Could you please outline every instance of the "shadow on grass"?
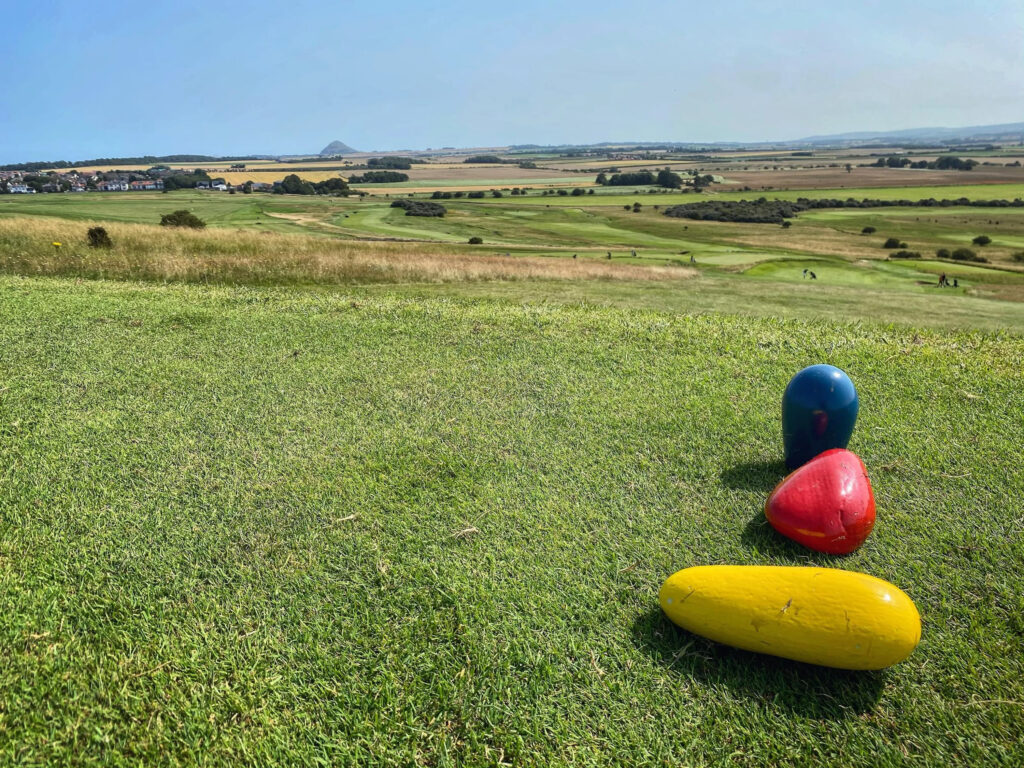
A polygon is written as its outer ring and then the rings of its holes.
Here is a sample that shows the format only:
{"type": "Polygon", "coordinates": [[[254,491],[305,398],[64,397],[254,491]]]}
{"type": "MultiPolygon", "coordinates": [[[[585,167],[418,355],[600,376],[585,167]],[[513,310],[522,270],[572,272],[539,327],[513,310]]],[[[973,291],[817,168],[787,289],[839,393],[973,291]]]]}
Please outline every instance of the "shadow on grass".
{"type": "Polygon", "coordinates": [[[759,510],[746,525],[743,530],[740,537],[741,542],[749,548],[759,552],[786,558],[800,564],[805,564],[809,560],[832,560],[833,556],[815,552],[775,531],[766,518],[763,510],[759,510]]]}
{"type": "Polygon", "coordinates": [[[838,720],[854,717],[872,711],[881,697],[886,677],[885,672],[835,670],[735,649],[710,641],[679,628],[666,617],[659,607],[655,607],[638,617],[633,626],[633,637],[639,648],[674,674],[710,688],[725,686],[736,696],[782,709],[804,717],[827,720],[838,720]]]}
{"type": "Polygon", "coordinates": [[[781,459],[772,461],[763,461],[741,463],[724,470],[720,474],[720,479],[727,487],[738,490],[746,490],[763,491],[766,499],[769,494],[788,472],[783,461],[781,459]]]}

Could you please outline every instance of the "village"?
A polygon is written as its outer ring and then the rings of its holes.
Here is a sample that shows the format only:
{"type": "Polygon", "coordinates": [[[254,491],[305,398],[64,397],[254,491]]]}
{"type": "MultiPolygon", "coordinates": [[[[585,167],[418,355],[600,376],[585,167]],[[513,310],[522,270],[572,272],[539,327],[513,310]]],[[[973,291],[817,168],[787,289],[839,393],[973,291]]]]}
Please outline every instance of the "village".
{"type": "Polygon", "coordinates": [[[232,192],[238,190],[246,192],[270,190],[273,185],[259,182],[248,182],[237,186],[228,184],[224,178],[211,178],[201,170],[190,173],[164,166],[156,166],[145,171],[124,171],[94,172],[71,170],[62,173],[57,171],[33,172],[9,170],[0,172],[0,194],[72,193],[146,191],[163,191],[167,189],[190,188],[232,192]],[[172,182],[164,182],[169,177],[174,177],[172,182]]]}

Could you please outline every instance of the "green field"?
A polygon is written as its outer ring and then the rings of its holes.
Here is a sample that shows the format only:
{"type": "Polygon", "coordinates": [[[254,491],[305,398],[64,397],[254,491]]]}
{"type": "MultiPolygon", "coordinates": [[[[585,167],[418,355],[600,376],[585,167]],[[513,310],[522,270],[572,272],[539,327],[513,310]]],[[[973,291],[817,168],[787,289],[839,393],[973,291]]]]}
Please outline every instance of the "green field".
{"type": "MultiPolygon", "coordinates": [[[[1023,340],[1015,334],[935,332],[878,325],[695,314],[463,294],[460,286],[342,290],[182,286],[1,277],[0,337],[3,341],[2,632],[8,650],[0,672],[0,753],[4,764],[294,764],[553,765],[666,764],[1019,765],[1024,687],[1021,520],[1024,476],[1014,453],[1024,440],[1023,340]],[[923,641],[910,659],[883,673],[839,673],[731,650],[677,630],[659,612],[655,593],[664,577],[687,565],[723,563],[824,565],[864,571],[896,583],[913,597],[924,619],[923,641]],[[863,411],[851,446],[869,466],[880,510],[875,533],[849,558],[818,557],[768,530],[760,506],[780,476],[779,396],[791,373],[810,362],[832,362],[850,372],[860,391],[863,411]]],[[[543,298],[545,283],[478,283],[477,291],[518,286],[543,298]]]]}

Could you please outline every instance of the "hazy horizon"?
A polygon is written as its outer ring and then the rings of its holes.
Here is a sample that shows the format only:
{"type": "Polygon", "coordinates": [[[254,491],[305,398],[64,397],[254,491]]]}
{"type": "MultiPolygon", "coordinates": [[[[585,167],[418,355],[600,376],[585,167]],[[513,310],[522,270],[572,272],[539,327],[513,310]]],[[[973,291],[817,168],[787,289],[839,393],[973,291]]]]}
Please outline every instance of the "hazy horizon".
{"type": "Polygon", "coordinates": [[[792,140],[811,135],[1020,122],[1024,80],[1024,4],[1007,2],[933,2],[924,13],[916,3],[871,1],[841,8],[796,1],[781,8],[753,2],[724,2],[712,8],[649,0],[629,4],[571,1],[554,6],[530,0],[505,8],[457,4],[433,7],[398,1],[384,7],[294,0],[285,10],[267,0],[212,5],[200,2],[106,3],[99,7],[58,0],[6,9],[9,65],[0,74],[4,105],[0,113],[0,163],[183,153],[226,155],[315,153],[335,138],[363,151],[538,144],[581,144],[611,141],[747,142],[792,140]]]}

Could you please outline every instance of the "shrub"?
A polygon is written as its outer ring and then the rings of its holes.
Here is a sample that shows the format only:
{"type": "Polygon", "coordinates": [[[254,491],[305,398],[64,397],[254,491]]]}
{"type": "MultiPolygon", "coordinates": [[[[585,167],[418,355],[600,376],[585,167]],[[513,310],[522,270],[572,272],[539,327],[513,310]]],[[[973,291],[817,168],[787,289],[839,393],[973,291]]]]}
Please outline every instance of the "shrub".
{"type": "Polygon", "coordinates": [[[792,223],[790,220],[783,220],[781,224],[782,229],[783,228],[787,228],[791,227],[792,223]]]}
{"type": "Polygon", "coordinates": [[[584,189],[580,188],[574,188],[572,191],[572,196],[582,196],[586,193],[584,189]]]}
{"type": "Polygon", "coordinates": [[[889,255],[889,259],[917,259],[921,258],[921,254],[918,252],[914,252],[906,250],[900,250],[894,252],[889,255]]]}
{"type": "Polygon", "coordinates": [[[990,237],[986,235],[980,235],[972,239],[972,243],[978,246],[985,246],[991,243],[992,241],[990,237]]]}
{"type": "Polygon", "coordinates": [[[393,201],[390,207],[397,208],[404,208],[406,216],[435,217],[443,217],[447,211],[441,204],[424,201],[404,199],[393,201]]]}
{"type": "Polygon", "coordinates": [[[493,198],[499,198],[503,197],[503,193],[501,191],[497,190],[491,190],[491,194],[493,198]]]}
{"type": "Polygon", "coordinates": [[[161,215],[160,226],[179,227],[198,229],[206,228],[206,223],[202,220],[187,210],[179,210],[169,214],[161,215]]]}
{"type": "Polygon", "coordinates": [[[468,242],[469,244],[478,245],[483,243],[482,238],[478,236],[474,236],[469,238],[468,242]]]}
{"type": "Polygon", "coordinates": [[[556,193],[560,196],[568,196],[568,191],[564,189],[558,189],[556,193]]]}
{"type": "Polygon", "coordinates": [[[875,233],[877,231],[875,227],[871,226],[867,226],[863,228],[861,233],[867,235],[875,233]]]}
{"type": "Polygon", "coordinates": [[[940,259],[948,259],[952,257],[949,250],[944,248],[936,250],[936,257],[940,259]]]}
{"type": "Polygon", "coordinates": [[[112,242],[105,228],[99,226],[88,229],[87,234],[88,246],[96,248],[112,248],[112,242]]]}
{"type": "Polygon", "coordinates": [[[890,237],[885,242],[883,245],[883,248],[888,249],[894,249],[898,248],[905,247],[905,244],[901,243],[898,238],[890,237]]]}
{"type": "Polygon", "coordinates": [[[1011,257],[1014,262],[1020,263],[1024,262],[1024,251],[1020,252],[1014,253],[1011,257]]]}
{"type": "Polygon", "coordinates": [[[474,164],[478,163],[485,164],[498,164],[503,163],[503,160],[499,157],[495,155],[477,155],[468,157],[462,162],[469,164],[474,164]]]}
{"type": "Polygon", "coordinates": [[[469,199],[481,199],[485,197],[485,192],[477,190],[479,191],[471,191],[467,193],[466,197],[469,199]]]}
{"type": "Polygon", "coordinates": [[[971,261],[981,263],[986,263],[989,261],[986,258],[978,256],[975,252],[967,248],[959,248],[952,251],[950,258],[962,261],[971,261]]]}

